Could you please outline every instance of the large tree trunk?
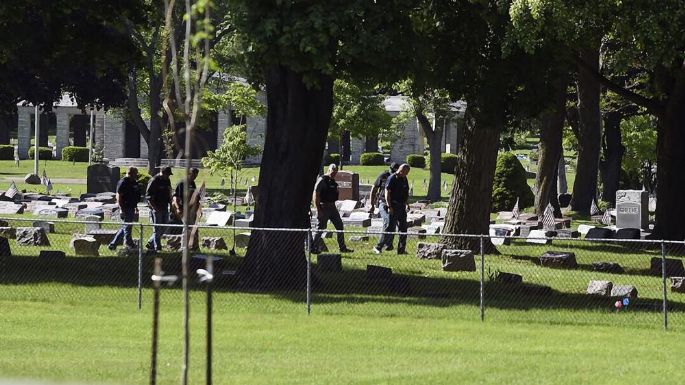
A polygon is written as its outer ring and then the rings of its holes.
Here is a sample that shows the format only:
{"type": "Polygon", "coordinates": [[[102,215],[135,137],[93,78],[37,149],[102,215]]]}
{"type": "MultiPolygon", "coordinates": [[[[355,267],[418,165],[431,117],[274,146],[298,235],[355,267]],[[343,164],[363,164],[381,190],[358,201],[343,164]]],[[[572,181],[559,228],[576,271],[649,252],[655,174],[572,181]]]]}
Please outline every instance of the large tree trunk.
{"type": "Polygon", "coordinates": [[[4,114],[0,113],[0,144],[4,145],[10,143],[10,128],[12,124],[11,122],[13,118],[17,118],[11,114],[4,114]]]}
{"type": "MultiPolygon", "coordinates": [[[[494,97],[478,106],[473,102],[468,105],[465,116],[464,146],[458,157],[458,163],[447,212],[444,233],[449,234],[488,234],[490,218],[493,181],[495,170],[499,140],[499,136],[504,124],[504,113],[503,102],[494,97]]],[[[443,237],[441,241],[451,248],[462,249],[479,250],[479,238],[443,237]]],[[[491,243],[487,239],[486,250],[492,251],[491,243]]]]}
{"type": "MultiPolygon", "coordinates": [[[[600,94],[600,82],[584,67],[580,67],[578,73],[578,114],[579,118],[578,133],[578,145],[577,172],[574,184],[571,205],[572,210],[582,213],[589,214],[591,203],[596,194],[601,135],[600,94]]],[[[599,49],[581,51],[581,58],[591,66],[593,71],[599,71],[599,49]]]]}
{"type": "Polygon", "coordinates": [[[610,203],[612,207],[615,207],[616,192],[619,187],[621,164],[622,159],[625,149],[622,143],[620,125],[622,118],[622,113],[619,111],[610,111],[605,114],[604,119],[603,149],[604,157],[600,164],[600,175],[603,187],[601,199],[610,203]]]}
{"type": "Polygon", "coordinates": [[[537,193],[535,197],[535,212],[541,218],[542,214],[549,203],[556,204],[555,211],[560,211],[557,195],[557,188],[556,184],[560,159],[562,152],[562,133],[566,113],[565,109],[567,77],[564,76],[557,81],[554,97],[554,101],[549,110],[541,114],[541,122],[539,156],[538,169],[536,176],[537,193]]]}
{"type": "Polygon", "coordinates": [[[372,136],[367,136],[365,139],[365,152],[379,152],[378,141],[378,135],[370,135],[372,136]]]}
{"type": "Polygon", "coordinates": [[[417,119],[422,130],[428,142],[430,154],[430,176],[427,195],[426,199],[435,202],[440,201],[441,197],[441,149],[443,129],[443,125],[436,122],[434,131],[426,115],[422,113],[417,113],[417,119]]]}
{"type": "MultiPolygon", "coordinates": [[[[333,107],[333,78],[323,75],[319,76],[318,88],[308,88],[300,75],[285,67],[275,66],[268,71],[266,82],[268,109],[266,135],[259,179],[259,192],[254,217],[254,226],[258,228],[286,228],[309,229],[309,211],[312,193],[323,153],[333,107]]],[[[246,256],[238,272],[239,283],[245,288],[304,288],[306,273],[305,244],[306,232],[256,230],[251,233],[246,256]]]]}
{"type": "Polygon", "coordinates": [[[147,145],[148,149],[148,160],[149,166],[148,171],[152,176],[155,172],[155,168],[161,163],[161,153],[163,145],[161,136],[162,128],[162,123],[159,114],[161,111],[161,79],[155,73],[148,73],[149,77],[149,91],[150,119],[149,128],[143,118],[141,110],[138,103],[137,78],[137,70],[133,67],[129,73],[128,86],[128,96],[127,105],[133,121],[147,145]]]}
{"type": "Polygon", "coordinates": [[[685,199],[683,199],[683,191],[685,191],[685,180],[683,173],[685,166],[685,107],[685,68],[681,68],[675,79],[667,102],[663,112],[659,117],[659,122],[657,142],[657,193],[656,224],[654,235],[658,238],[681,241],[685,239],[685,227],[682,223],[682,219],[685,218],[685,199]]]}

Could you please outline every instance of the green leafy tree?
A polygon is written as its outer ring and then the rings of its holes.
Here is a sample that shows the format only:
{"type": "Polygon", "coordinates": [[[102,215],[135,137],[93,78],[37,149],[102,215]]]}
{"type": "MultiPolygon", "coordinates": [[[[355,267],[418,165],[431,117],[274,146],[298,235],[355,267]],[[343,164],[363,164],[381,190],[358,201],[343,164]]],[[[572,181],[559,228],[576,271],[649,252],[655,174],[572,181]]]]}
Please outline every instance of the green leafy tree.
{"type": "Polygon", "coordinates": [[[0,4],[0,33],[3,37],[0,52],[0,112],[13,113],[17,103],[23,100],[49,107],[65,93],[71,94],[80,106],[91,104],[106,107],[121,106],[125,101],[125,86],[128,67],[138,61],[139,52],[125,29],[125,20],[137,26],[146,22],[141,10],[141,2],[137,0],[90,1],[86,0],[58,0],[43,2],[16,0],[2,0],[0,4]]]}
{"type": "Polygon", "coordinates": [[[409,110],[416,119],[428,142],[430,157],[430,166],[429,164],[430,175],[427,195],[427,199],[433,201],[440,201],[441,197],[441,157],[442,141],[445,124],[456,117],[450,106],[451,101],[449,93],[445,89],[435,88],[426,88],[420,89],[409,79],[398,84],[397,87],[402,94],[408,95],[409,105],[409,110]]]}
{"type": "Polygon", "coordinates": [[[679,173],[685,166],[685,108],[685,67],[682,62],[685,55],[685,36],[682,32],[685,21],[685,8],[680,0],[609,1],[569,3],[562,1],[521,0],[516,2],[524,12],[515,18],[527,27],[521,28],[532,38],[526,39],[534,45],[552,34],[558,34],[573,45],[577,42],[570,38],[582,34],[588,20],[600,20],[604,28],[606,41],[619,49],[608,50],[604,62],[609,67],[600,69],[579,55],[575,59],[579,66],[590,76],[612,92],[643,108],[657,118],[657,178],[658,182],[656,220],[654,235],[666,239],[681,240],[685,237],[685,228],[677,222],[685,215],[685,211],[680,192],[685,187],[679,173]],[[625,72],[630,68],[638,68],[644,71],[647,87],[639,87],[615,81],[609,74],[625,72]],[[553,20],[560,20],[559,24],[549,22],[553,20]]]}
{"type": "Polygon", "coordinates": [[[655,164],[656,166],[657,157],[654,150],[657,145],[657,132],[655,119],[650,116],[635,116],[625,120],[621,123],[621,127],[625,149],[622,165],[623,170],[628,174],[638,175],[640,183],[650,192],[654,192],[656,185],[655,164]]]}
{"type": "MultiPolygon", "coordinates": [[[[330,128],[334,102],[334,81],[339,74],[345,74],[344,78],[365,79],[371,84],[389,84],[402,78],[407,69],[405,65],[413,32],[408,11],[414,4],[408,0],[394,0],[375,2],[364,0],[307,2],[303,1],[240,0],[231,2],[235,8],[232,16],[245,49],[243,57],[250,64],[252,79],[266,83],[268,112],[265,143],[259,178],[259,197],[254,216],[255,227],[309,228],[308,214],[314,184],[319,171],[325,143],[330,128]]],[[[303,285],[307,262],[302,248],[305,238],[304,233],[289,233],[252,231],[246,256],[237,276],[242,285],[252,287],[290,287],[303,285]]]]}

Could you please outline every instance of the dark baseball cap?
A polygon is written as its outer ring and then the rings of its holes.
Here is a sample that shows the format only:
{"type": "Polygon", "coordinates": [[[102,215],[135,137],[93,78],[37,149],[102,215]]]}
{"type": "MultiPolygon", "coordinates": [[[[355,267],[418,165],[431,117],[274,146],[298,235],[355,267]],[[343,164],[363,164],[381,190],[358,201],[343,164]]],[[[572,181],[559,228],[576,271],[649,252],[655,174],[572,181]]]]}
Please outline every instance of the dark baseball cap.
{"type": "Polygon", "coordinates": [[[395,162],[392,162],[390,165],[390,170],[392,170],[394,172],[398,170],[400,166],[401,165],[395,162]]]}
{"type": "Polygon", "coordinates": [[[172,170],[173,169],[169,166],[166,166],[161,169],[161,173],[171,175],[173,175],[172,170]]]}

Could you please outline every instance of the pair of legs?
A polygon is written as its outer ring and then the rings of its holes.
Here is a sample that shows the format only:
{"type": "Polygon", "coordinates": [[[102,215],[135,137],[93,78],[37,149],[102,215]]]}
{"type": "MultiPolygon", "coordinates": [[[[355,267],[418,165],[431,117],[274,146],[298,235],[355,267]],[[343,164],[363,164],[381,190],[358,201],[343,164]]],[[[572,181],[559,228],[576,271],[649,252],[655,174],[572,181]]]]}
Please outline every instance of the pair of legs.
{"type": "MultiPolygon", "coordinates": [[[[132,238],[132,225],[128,224],[124,224],[117,232],[115,236],[108,246],[113,250],[124,241],[126,246],[134,249],[135,245],[132,238]]],[[[134,221],[135,215],[135,208],[123,208],[122,210],[123,218],[122,218],[125,223],[130,223],[134,221]]]]}
{"type": "Polygon", "coordinates": [[[394,234],[389,234],[397,231],[401,233],[399,237],[397,248],[398,253],[404,253],[406,248],[407,230],[407,213],[405,207],[393,207],[393,215],[390,214],[388,205],[382,204],[380,208],[380,214],[383,220],[383,232],[376,247],[376,249],[380,251],[384,246],[387,249],[392,249],[394,234]]]}
{"type": "Polygon", "coordinates": [[[150,210],[150,220],[154,225],[153,233],[147,242],[148,248],[158,250],[162,250],[161,238],[165,231],[165,226],[162,225],[169,223],[169,214],[168,210],[150,210]]]}
{"type": "MultiPolygon", "coordinates": [[[[334,203],[322,203],[322,209],[317,212],[318,225],[317,226],[317,231],[311,244],[311,250],[315,252],[318,245],[321,241],[322,231],[326,229],[329,219],[332,223],[336,230],[343,231],[343,223],[338,211],[334,203]]],[[[344,234],[341,232],[337,232],[337,240],[339,248],[342,251],[348,250],[345,244],[344,234]]]]}

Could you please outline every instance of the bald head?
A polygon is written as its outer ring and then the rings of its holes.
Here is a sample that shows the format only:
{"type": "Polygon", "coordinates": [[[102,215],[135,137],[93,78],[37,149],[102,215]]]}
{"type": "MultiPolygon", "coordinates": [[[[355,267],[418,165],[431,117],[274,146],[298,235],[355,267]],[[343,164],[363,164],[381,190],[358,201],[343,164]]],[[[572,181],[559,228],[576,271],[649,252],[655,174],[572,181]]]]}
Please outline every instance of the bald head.
{"type": "Polygon", "coordinates": [[[406,163],[401,165],[400,166],[397,172],[400,176],[406,177],[408,174],[410,170],[410,166],[406,163]]]}

